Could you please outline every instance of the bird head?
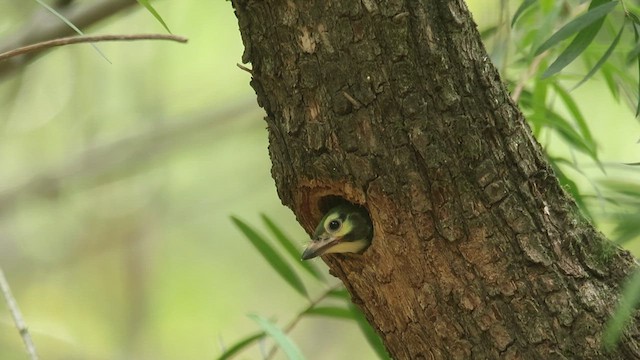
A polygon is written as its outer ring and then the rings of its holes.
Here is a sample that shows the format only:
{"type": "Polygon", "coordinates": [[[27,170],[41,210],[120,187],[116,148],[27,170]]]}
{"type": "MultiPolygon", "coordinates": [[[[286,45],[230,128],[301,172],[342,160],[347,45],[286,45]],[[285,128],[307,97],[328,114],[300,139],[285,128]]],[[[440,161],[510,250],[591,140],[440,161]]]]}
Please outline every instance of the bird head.
{"type": "Polygon", "coordinates": [[[372,237],[373,229],[371,221],[368,214],[364,208],[350,204],[342,204],[333,208],[326,213],[318,225],[311,241],[302,254],[302,260],[307,260],[328,253],[359,253],[363,251],[370,245],[372,237]]]}

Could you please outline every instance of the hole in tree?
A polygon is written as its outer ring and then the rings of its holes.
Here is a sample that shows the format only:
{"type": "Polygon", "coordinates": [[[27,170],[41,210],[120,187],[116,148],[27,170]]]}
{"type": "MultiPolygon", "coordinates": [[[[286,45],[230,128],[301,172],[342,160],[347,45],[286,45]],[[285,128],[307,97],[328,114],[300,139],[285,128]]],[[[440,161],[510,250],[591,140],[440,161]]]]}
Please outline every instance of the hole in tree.
{"type": "Polygon", "coordinates": [[[359,206],[350,202],[339,196],[333,195],[328,195],[330,196],[325,196],[321,198],[318,204],[318,208],[323,215],[333,208],[339,205],[344,204],[349,204],[359,206]]]}

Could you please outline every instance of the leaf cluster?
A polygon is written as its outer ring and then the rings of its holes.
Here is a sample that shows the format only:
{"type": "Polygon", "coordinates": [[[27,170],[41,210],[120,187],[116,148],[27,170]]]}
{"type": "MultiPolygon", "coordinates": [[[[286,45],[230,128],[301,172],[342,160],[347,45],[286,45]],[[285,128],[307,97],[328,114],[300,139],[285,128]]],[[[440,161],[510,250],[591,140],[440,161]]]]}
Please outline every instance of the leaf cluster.
{"type": "MultiPolygon", "coordinates": [[[[581,86],[597,74],[603,78],[610,95],[619,102],[622,94],[637,118],[640,113],[640,20],[640,9],[635,2],[625,1],[593,0],[584,4],[568,1],[524,0],[515,12],[510,24],[512,30],[521,36],[516,52],[520,62],[526,66],[534,66],[532,79],[523,84],[519,104],[528,117],[535,134],[539,139],[542,129],[549,129],[566,142],[571,149],[586,155],[604,172],[612,164],[603,164],[598,155],[597,143],[571,91],[581,86]],[[587,73],[579,76],[568,74],[568,67],[574,63],[581,58],[587,73]],[[531,26],[534,22],[542,26],[531,26]],[[569,89],[566,84],[573,82],[569,89]],[[556,110],[559,104],[562,111],[556,110]]],[[[631,240],[640,236],[640,190],[634,182],[609,180],[600,183],[607,190],[601,193],[598,186],[589,180],[601,203],[613,204],[618,209],[632,209],[613,212],[609,216],[615,225],[613,232],[617,244],[626,244],[631,240]]],[[[636,274],[627,283],[618,308],[607,325],[603,342],[611,349],[616,344],[640,300],[640,275],[636,274]]],[[[575,182],[565,173],[567,168],[583,173],[575,158],[571,159],[550,156],[549,159],[560,181],[573,196],[583,212],[589,216],[588,197],[582,194],[575,182]]],[[[615,168],[626,164],[613,164],[615,168]]]]}
{"type": "MultiPolygon", "coordinates": [[[[586,157],[605,174],[607,169],[601,160],[596,139],[573,91],[597,75],[603,80],[611,96],[617,101],[626,100],[638,116],[640,109],[640,36],[639,7],[631,2],[603,0],[581,1],[523,0],[512,15],[506,14],[498,24],[484,31],[483,36],[485,43],[492,44],[489,48],[495,63],[502,64],[501,71],[512,91],[512,95],[527,118],[537,139],[544,144],[544,137],[561,139],[570,149],[571,157],[546,154],[560,182],[576,201],[584,215],[592,219],[592,211],[588,203],[589,197],[578,185],[574,174],[582,174],[591,185],[592,190],[601,202],[605,200],[597,184],[586,176],[578,159],[586,157]],[[497,59],[495,54],[507,54],[497,59]],[[500,41],[507,37],[512,41],[500,41]]],[[[503,11],[508,11],[508,7],[503,5],[503,11]]]]}
{"type": "MultiPolygon", "coordinates": [[[[295,315],[285,327],[278,326],[276,322],[255,314],[248,315],[260,326],[261,330],[247,336],[231,345],[220,355],[219,360],[228,359],[255,343],[269,337],[283,350],[289,359],[304,359],[303,355],[296,345],[287,335],[297,325],[299,321],[310,316],[316,316],[353,321],[357,324],[368,342],[380,359],[389,359],[388,355],[379,337],[358,308],[351,303],[349,294],[341,284],[328,287],[325,291],[315,298],[311,298],[298,272],[305,272],[315,280],[329,286],[319,268],[312,262],[305,262],[300,260],[301,253],[293,240],[271,219],[262,213],[261,219],[271,235],[271,239],[262,235],[251,226],[233,215],[230,219],[263,258],[289,287],[308,300],[307,306],[295,315]],[[327,302],[333,300],[332,304],[327,302]]],[[[265,358],[270,358],[275,351],[274,347],[265,358]]]]}

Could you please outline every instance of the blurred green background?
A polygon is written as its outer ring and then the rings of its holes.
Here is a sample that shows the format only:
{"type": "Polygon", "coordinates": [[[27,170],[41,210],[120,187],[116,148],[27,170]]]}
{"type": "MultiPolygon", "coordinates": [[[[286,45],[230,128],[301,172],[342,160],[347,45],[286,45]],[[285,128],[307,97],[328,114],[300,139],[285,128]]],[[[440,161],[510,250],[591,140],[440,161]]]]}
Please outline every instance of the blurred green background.
{"type": "MultiPolygon", "coordinates": [[[[174,33],[190,38],[187,45],[156,41],[98,43],[111,65],[87,44],[58,48],[33,62],[21,72],[0,79],[0,261],[43,359],[212,359],[225,347],[259,328],[245,315],[255,313],[284,324],[308,302],[287,286],[232,224],[228,216],[235,215],[263,230],[259,213],[266,213],[303,246],[307,238],[290,211],[279,203],[270,173],[266,127],[249,83],[250,74],[237,68],[243,49],[231,3],[222,0],[208,1],[158,1],[153,4],[174,33]]],[[[603,84],[597,80],[575,91],[599,143],[601,161],[615,163],[640,161],[637,150],[638,124],[627,106],[616,103],[601,91],[603,84]]],[[[291,335],[308,359],[366,359],[375,357],[353,322],[305,318],[291,335]]],[[[145,10],[136,6],[84,31],[89,34],[164,33],[162,26],[145,10]]],[[[0,41],[19,31],[34,12],[43,12],[36,2],[0,0],[0,41]]],[[[0,359],[26,359],[25,351],[5,304],[0,300],[0,359]]],[[[496,21],[497,13],[479,0],[469,4],[480,27],[496,21]]],[[[594,165],[585,165],[586,176],[573,174],[586,190],[594,179],[606,176],[594,165]]],[[[549,135],[540,141],[553,153],[570,153],[570,149],[549,135]]],[[[302,274],[313,295],[327,288],[302,274]]],[[[240,354],[239,359],[261,358],[259,346],[240,354]]],[[[604,204],[596,217],[605,232],[609,231],[604,204]]],[[[628,178],[628,172],[612,170],[608,174],[628,178]]]]}

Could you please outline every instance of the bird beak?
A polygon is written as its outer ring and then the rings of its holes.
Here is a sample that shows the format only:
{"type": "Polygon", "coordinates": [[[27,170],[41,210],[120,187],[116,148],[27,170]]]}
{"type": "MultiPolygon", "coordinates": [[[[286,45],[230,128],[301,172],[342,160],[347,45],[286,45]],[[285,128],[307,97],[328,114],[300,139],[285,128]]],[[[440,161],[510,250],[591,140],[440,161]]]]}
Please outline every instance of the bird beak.
{"type": "Polygon", "coordinates": [[[319,256],[323,254],[330,248],[337,244],[341,239],[341,237],[334,237],[327,234],[323,234],[315,239],[313,239],[304,251],[301,257],[304,261],[319,256]]]}

